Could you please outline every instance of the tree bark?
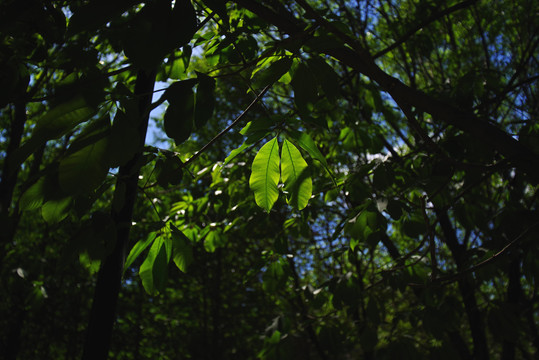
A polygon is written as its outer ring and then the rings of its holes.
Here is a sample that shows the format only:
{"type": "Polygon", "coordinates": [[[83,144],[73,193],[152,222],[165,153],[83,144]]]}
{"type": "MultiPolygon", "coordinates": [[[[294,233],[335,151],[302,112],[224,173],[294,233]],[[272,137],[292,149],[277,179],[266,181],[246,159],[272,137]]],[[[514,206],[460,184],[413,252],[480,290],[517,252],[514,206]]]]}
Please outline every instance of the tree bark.
{"type": "MultiPolygon", "coordinates": [[[[510,316],[518,317],[519,315],[517,311],[519,303],[522,297],[522,290],[520,282],[520,259],[516,258],[509,264],[507,296],[506,302],[508,306],[509,311],[511,311],[510,316]]],[[[508,340],[504,340],[502,350],[502,360],[514,360],[516,353],[516,343],[508,340]]]]}
{"type": "Polygon", "coordinates": [[[7,147],[2,170],[2,177],[0,181],[0,224],[3,230],[0,233],[0,245],[4,246],[11,241],[14,235],[16,225],[10,213],[13,195],[19,171],[18,167],[14,169],[10,166],[12,155],[20,146],[25,124],[27,119],[26,110],[26,102],[22,100],[14,102],[14,111],[13,120],[10,125],[9,134],[9,143],[7,147]]]}
{"type": "MultiPolygon", "coordinates": [[[[483,319],[475,298],[475,288],[471,278],[467,275],[458,280],[458,286],[462,297],[469,323],[474,347],[473,354],[473,358],[479,360],[489,360],[489,355],[483,319]]],[[[444,237],[445,242],[449,249],[455,261],[458,271],[460,272],[465,270],[464,256],[465,248],[459,243],[452,225],[446,211],[435,209],[436,214],[440,223],[444,237]]]]}
{"type": "Polygon", "coordinates": [[[140,163],[148,125],[149,113],[155,80],[155,71],[148,72],[143,70],[138,70],[135,88],[135,94],[138,98],[138,132],[140,144],[140,151],[126,164],[120,167],[117,180],[113,203],[122,203],[120,209],[112,209],[112,217],[116,227],[116,243],[112,252],[102,263],[98,276],[83,352],[82,360],[98,360],[107,358],[110,346],[113,326],[115,319],[117,301],[121,285],[121,280],[129,239],[129,235],[137,192],[140,163]]]}

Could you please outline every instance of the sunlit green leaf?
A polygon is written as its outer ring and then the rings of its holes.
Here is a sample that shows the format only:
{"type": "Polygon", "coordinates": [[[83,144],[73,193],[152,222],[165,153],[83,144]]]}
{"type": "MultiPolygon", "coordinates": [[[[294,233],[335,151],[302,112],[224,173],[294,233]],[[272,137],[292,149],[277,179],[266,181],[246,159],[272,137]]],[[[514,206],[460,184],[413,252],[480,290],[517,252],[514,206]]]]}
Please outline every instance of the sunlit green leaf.
{"type": "Polygon", "coordinates": [[[214,229],[216,230],[211,230],[207,235],[204,240],[204,247],[206,251],[211,253],[215,252],[217,248],[222,247],[226,242],[226,235],[222,233],[222,231],[218,229],[214,229]]]}
{"type": "Polygon", "coordinates": [[[139,240],[133,247],[129,253],[124,266],[124,271],[131,266],[131,265],[146,248],[155,240],[158,235],[156,232],[153,232],[149,234],[145,240],[139,240]]]}
{"type": "Polygon", "coordinates": [[[288,57],[284,57],[274,62],[270,65],[268,69],[260,71],[255,78],[255,86],[262,88],[268,85],[272,84],[281,78],[284,74],[288,72],[292,64],[292,59],[288,57]]]}
{"type": "Polygon", "coordinates": [[[47,185],[47,181],[45,176],[43,176],[34,184],[24,192],[20,199],[19,204],[20,211],[33,210],[40,208],[44,201],[47,191],[48,193],[47,185]]]}
{"type": "Polygon", "coordinates": [[[285,139],[283,145],[281,155],[281,174],[285,189],[288,193],[288,202],[291,206],[300,210],[306,207],[312,194],[312,180],[309,173],[308,166],[298,149],[290,142],[285,139]]]}
{"type": "Polygon", "coordinates": [[[225,160],[224,164],[222,165],[226,165],[231,162],[234,158],[259,141],[267,135],[267,131],[260,131],[252,133],[245,140],[243,144],[239,147],[231,151],[230,153],[225,160]]]}
{"type": "Polygon", "coordinates": [[[279,167],[279,146],[276,138],[269,141],[260,149],[253,162],[249,184],[255,195],[255,200],[258,205],[269,212],[278,198],[278,184],[280,176],[279,167]]]}
{"type": "Polygon", "coordinates": [[[172,226],[171,225],[172,235],[172,258],[177,267],[183,272],[186,272],[188,267],[193,261],[193,252],[190,240],[186,236],[183,232],[172,226]]]}
{"type": "Polygon", "coordinates": [[[240,130],[240,134],[247,136],[251,135],[253,133],[263,131],[269,131],[274,125],[275,127],[275,122],[269,118],[265,117],[261,117],[263,118],[258,118],[253,120],[249,122],[240,130]]]}
{"type": "Polygon", "coordinates": [[[306,132],[302,132],[295,130],[288,130],[288,133],[291,139],[295,140],[302,149],[308,152],[311,157],[316,160],[320,162],[331,177],[335,184],[335,180],[333,175],[324,156],[320,151],[312,139],[306,132]]]}
{"type": "Polygon", "coordinates": [[[69,212],[72,202],[72,198],[68,196],[56,199],[52,199],[45,202],[41,209],[43,219],[48,223],[51,224],[57,223],[61,221],[66,218],[69,212]]]}
{"type": "Polygon", "coordinates": [[[142,281],[144,288],[148,294],[155,295],[163,290],[167,279],[168,267],[167,255],[164,240],[161,235],[154,240],[154,241],[146,258],[140,267],[139,271],[139,275],[142,281]]]}

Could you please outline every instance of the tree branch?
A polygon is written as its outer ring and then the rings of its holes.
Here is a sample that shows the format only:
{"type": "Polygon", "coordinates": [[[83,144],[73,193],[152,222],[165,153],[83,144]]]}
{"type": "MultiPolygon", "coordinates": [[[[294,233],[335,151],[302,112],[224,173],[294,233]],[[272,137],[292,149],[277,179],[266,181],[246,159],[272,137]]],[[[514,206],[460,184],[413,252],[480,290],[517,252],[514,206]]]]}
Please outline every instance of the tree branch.
{"type": "Polygon", "coordinates": [[[265,94],[271,86],[271,84],[265,87],[247,107],[231,124],[224,129],[205,145],[197,152],[193,156],[183,163],[183,168],[189,164],[195,160],[225,134],[231,129],[239,123],[243,118],[251,109],[265,94]]]}
{"type": "MultiPolygon", "coordinates": [[[[518,141],[489,121],[479,118],[472,113],[466,112],[456,107],[410,87],[385,72],[375,64],[371,56],[361,45],[358,41],[343,33],[316,12],[303,0],[297,0],[316,21],[329,32],[333,33],[349,45],[352,49],[344,46],[329,48],[322,52],[331,56],[363,74],[380,85],[383,90],[390,94],[400,107],[412,106],[421,111],[430,114],[434,119],[455,127],[473,136],[479,141],[507,157],[515,166],[529,175],[534,181],[539,182],[539,157],[518,141]]],[[[305,24],[290,16],[279,15],[256,2],[248,0],[235,0],[237,4],[253,12],[266,21],[292,36],[297,36],[303,32],[305,24]]]]}
{"type": "Polygon", "coordinates": [[[373,55],[373,58],[377,58],[382,56],[396,48],[401,45],[407,41],[416,33],[427,26],[443,17],[448,15],[456,11],[463,9],[472,5],[478,1],[476,0],[466,0],[436,13],[432,15],[416,26],[408,31],[400,38],[392,44],[383,50],[380,51],[373,55]]]}

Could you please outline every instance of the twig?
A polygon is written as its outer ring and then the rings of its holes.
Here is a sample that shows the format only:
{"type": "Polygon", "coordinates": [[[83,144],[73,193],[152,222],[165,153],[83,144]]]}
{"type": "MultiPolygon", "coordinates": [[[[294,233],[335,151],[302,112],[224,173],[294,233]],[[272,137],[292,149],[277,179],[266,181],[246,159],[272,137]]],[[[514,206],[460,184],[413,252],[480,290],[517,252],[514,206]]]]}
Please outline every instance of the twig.
{"type": "Polygon", "coordinates": [[[271,84],[265,87],[256,97],[242,113],[228,126],[218,134],[197,152],[193,156],[183,163],[183,167],[185,167],[189,164],[195,160],[207,149],[211,146],[224,135],[232,128],[237,125],[237,123],[243,119],[243,118],[251,109],[265,94],[271,86],[271,84]]]}
{"type": "Polygon", "coordinates": [[[443,17],[452,13],[458,10],[463,9],[477,2],[477,0],[466,0],[439,12],[432,15],[419,24],[415,27],[411,29],[407,32],[398,40],[388,47],[384,49],[373,55],[373,58],[377,58],[389,52],[404,43],[416,33],[427,26],[443,17]]]}

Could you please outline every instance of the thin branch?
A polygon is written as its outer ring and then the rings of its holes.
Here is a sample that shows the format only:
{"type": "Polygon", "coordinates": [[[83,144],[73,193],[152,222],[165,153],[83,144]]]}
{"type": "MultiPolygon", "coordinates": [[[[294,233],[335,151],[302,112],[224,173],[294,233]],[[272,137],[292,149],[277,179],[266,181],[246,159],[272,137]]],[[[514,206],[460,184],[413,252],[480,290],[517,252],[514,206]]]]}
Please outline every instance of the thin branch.
{"type": "Polygon", "coordinates": [[[243,118],[252,108],[265,94],[268,91],[272,84],[265,87],[256,97],[242,113],[228,126],[218,134],[197,152],[193,156],[183,163],[183,167],[185,167],[196,159],[231,129],[239,123],[243,118]]]}
{"type": "Polygon", "coordinates": [[[452,283],[461,279],[468,274],[475,272],[483,267],[492,263],[502,258],[505,253],[524,237],[527,233],[538,225],[539,225],[539,222],[537,222],[532,225],[526,229],[513,240],[506,245],[500,250],[496,253],[490,257],[486,259],[471,267],[452,275],[439,278],[432,282],[431,284],[437,284],[446,285],[452,283]]]}
{"type": "Polygon", "coordinates": [[[408,40],[416,33],[427,26],[443,17],[452,13],[458,10],[463,9],[477,2],[477,0],[466,0],[439,12],[432,15],[419,24],[415,27],[406,32],[401,38],[385,49],[378,52],[379,53],[374,54],[373,58],[377,58],[386,54],[399,46],[404,43],[408,40]]]}

